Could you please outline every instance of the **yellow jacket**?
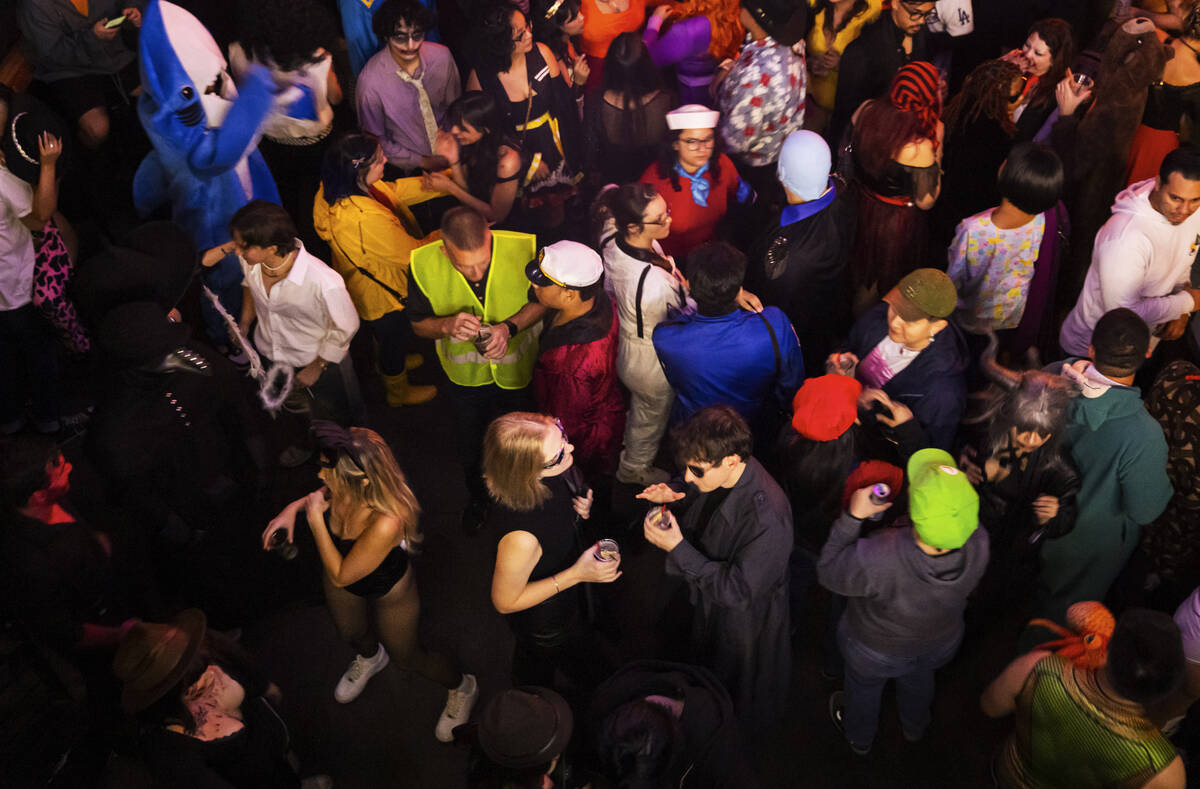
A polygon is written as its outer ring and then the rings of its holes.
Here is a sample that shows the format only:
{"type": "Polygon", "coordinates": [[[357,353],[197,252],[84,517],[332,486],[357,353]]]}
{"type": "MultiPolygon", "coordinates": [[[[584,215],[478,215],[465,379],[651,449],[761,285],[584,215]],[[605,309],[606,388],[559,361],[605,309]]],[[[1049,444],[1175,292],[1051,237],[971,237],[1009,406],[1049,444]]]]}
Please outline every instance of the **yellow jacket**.
{"type": "Polygon", "coordinates": [[[403,305],[391,293],[357,269],[363,269],[401,295],[407,297],[407,278],[412,250],[440,238],[440,230],[418,239],[418,225],[408,206],[437,197],[443,193],[423,191],[419,176],[389,181],[379,180],[372,186],[390,202],[392,211],[369,195],[351,195],[331,206],[324,200],[323,189],[319,189],[314,201],[313,216],[315,231],[332,247],[332,267],[342,275],[352,300],[362,320],[375,320],[390,312],[403,309],[403,305]]]}
{"type": "MultiPolygon", "coordinates": [[[[856,39],[864,26],[878,18],[882,13],[883,0],[867,0],[867,9],[862,13],[850,19],[842,30],[837,33],[832,42],[827,39],[827,32],[824,27],[826,14],[831,12],[822,11],[811,18],[805,53],[807,59],[814,59],[831,48],[843,54],[846,47],[856,39]]],[[[827,109],[833,109],[839,72],[835,70],[819,77],[810,75],[808,94],[818,104],[827,109]]],[[[810,7],[815,7],[817,0],[809,0],[810,7]]]]}

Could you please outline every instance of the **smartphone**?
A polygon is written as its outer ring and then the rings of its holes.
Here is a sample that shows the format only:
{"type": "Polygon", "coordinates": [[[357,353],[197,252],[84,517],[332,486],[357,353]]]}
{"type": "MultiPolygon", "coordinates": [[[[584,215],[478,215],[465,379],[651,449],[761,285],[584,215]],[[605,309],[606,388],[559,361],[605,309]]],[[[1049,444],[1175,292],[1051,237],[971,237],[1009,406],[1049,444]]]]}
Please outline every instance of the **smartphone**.
{"type": "Polygon", "coordinates": [[[109,20],[105,25],[105,29],[112,29],[118,27],[125,22],[127,16],[123,15],[122,16],[109,20]]]}

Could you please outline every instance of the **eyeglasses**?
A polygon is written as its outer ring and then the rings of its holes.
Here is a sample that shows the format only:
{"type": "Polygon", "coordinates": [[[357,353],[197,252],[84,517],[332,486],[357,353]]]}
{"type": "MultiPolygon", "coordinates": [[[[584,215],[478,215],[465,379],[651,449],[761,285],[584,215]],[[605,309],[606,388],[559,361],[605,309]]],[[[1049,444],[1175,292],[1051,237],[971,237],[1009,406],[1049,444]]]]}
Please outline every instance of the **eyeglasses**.
{"type": "Polygon", "coordinates": [[[512,39],[513,43],[518,43],[525,39],[529,35],[531,34],[531,26],[527,24],[525,27],[518,30],[513,31],[515,37],[512,39]]]}
{"type": "Polygon", "coordinates": [[[715,135],[710,137],[702,139],[696,138],[680,138],[680,142],[689,150],[699,150],[711,147],[715,145],[715,135]]]}
{"type": "Polygon", "coordinates": [[[713,468],[704,469],[694,464],[686,464],[686,468],[692,475],[698,479],[704,477],[707,472],[713,468]]]}
{"type": "Polygon", "coordinates": [[[559,451],[553,459],[548,463],[544,465],[543,469],[551,469],[563,462],[566,454],[568,443],[568,438],[564,428],[560,420],[556,418],[554,424],[560,432],[562,439],[562,445],[559,451]]]}
{"type": "Polygon", "coordinates": [[[901,2],[900,5],[908,16],[912,18],[915,21],[924,21],[934,14],[935,10],[934,8],[924,11],[913,10],[908,3],[901,2]]]}
{"type": "Polygon", "coordinates": [[[389,39],[399,44],[410,42],[415,44],[423,42],[427,34],[427,31],[421,30],[414,30],[410,32],[394,32],[389,39]]]}
{"type": "Polygon", "coordinates": [[[671,210],[668,205],[664,212],[661,219],[654,221],[643,220],[642,225],[665,225],[670,223],[671,219],[671,210]]]}

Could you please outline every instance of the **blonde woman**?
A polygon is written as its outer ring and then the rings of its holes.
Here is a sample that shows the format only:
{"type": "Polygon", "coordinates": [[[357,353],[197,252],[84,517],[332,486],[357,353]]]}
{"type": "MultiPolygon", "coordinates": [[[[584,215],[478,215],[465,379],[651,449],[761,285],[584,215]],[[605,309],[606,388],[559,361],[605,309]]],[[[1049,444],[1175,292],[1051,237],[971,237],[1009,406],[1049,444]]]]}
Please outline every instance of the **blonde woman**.
{"type": "Polygon", "coordinates": [[[499,538],[491,595],[495,609],[506,616],[517,640],[512,669],[516,684],[552,687],[555,668],[585,687],[594,687],[606,675],[598,657],[595,635],[584,622],[581,613],[580,583],[610,583],[620,577],[620,557],[602,561],[596,558],[593,544],[581,546],[576,534],[576,518],[588,519],[592,502],[592,490],[583,490],[578,473],[572,473],[573,449],[559,420],[546,415],[513,411],[491,422],[484,437],[483,475],[493,502],[489,515],[489,527],[499,538]]]}
{"type": "Polygon", "coordinates": [[[359,696],[370,678],[394,660],[402,669],[415,672],[447,688],[448,698],[434,734],[440,742],[451,742],[453,728],[467,721],[479,691],[474,676],[456,671],[445,657],[424,651],[418,642],[419,597],[408,554],[422,538],[417,525],[420,508],[385,441],[375,431],[357,427],[347,430],[331,422],[314,419],[313,430],[321,450],[321,488],[287,506],[263,531],[264,548],[271,548],[274,532],[283,531],[291,543],[296,516],[304,510],[323,566],[326,602],[340,635],[358,652],[333,693],[338,703],[348,703],[359,696]]]}

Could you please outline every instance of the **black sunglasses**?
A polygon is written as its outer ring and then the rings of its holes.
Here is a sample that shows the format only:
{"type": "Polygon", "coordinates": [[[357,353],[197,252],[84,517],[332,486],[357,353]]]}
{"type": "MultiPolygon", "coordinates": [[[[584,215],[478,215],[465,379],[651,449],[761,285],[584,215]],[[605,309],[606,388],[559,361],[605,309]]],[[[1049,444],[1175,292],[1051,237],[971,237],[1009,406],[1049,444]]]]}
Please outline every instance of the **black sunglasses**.
{"type": "Polygon", "coordinates": [[[686,464],[686,468],[697,478],[702,478],[711,468],[707,469],[703,469],[694,464],[686,464]]]}
{"type": "Polygon", "coordinates": [[[564,460],[568,442],[567,434],[560,420],[557,417],[553,422],[560,432],[563,442],[562,446],[556,456],[548,463],[544,465],[544,469],[549,469],[558,465],[564,460]]]}

